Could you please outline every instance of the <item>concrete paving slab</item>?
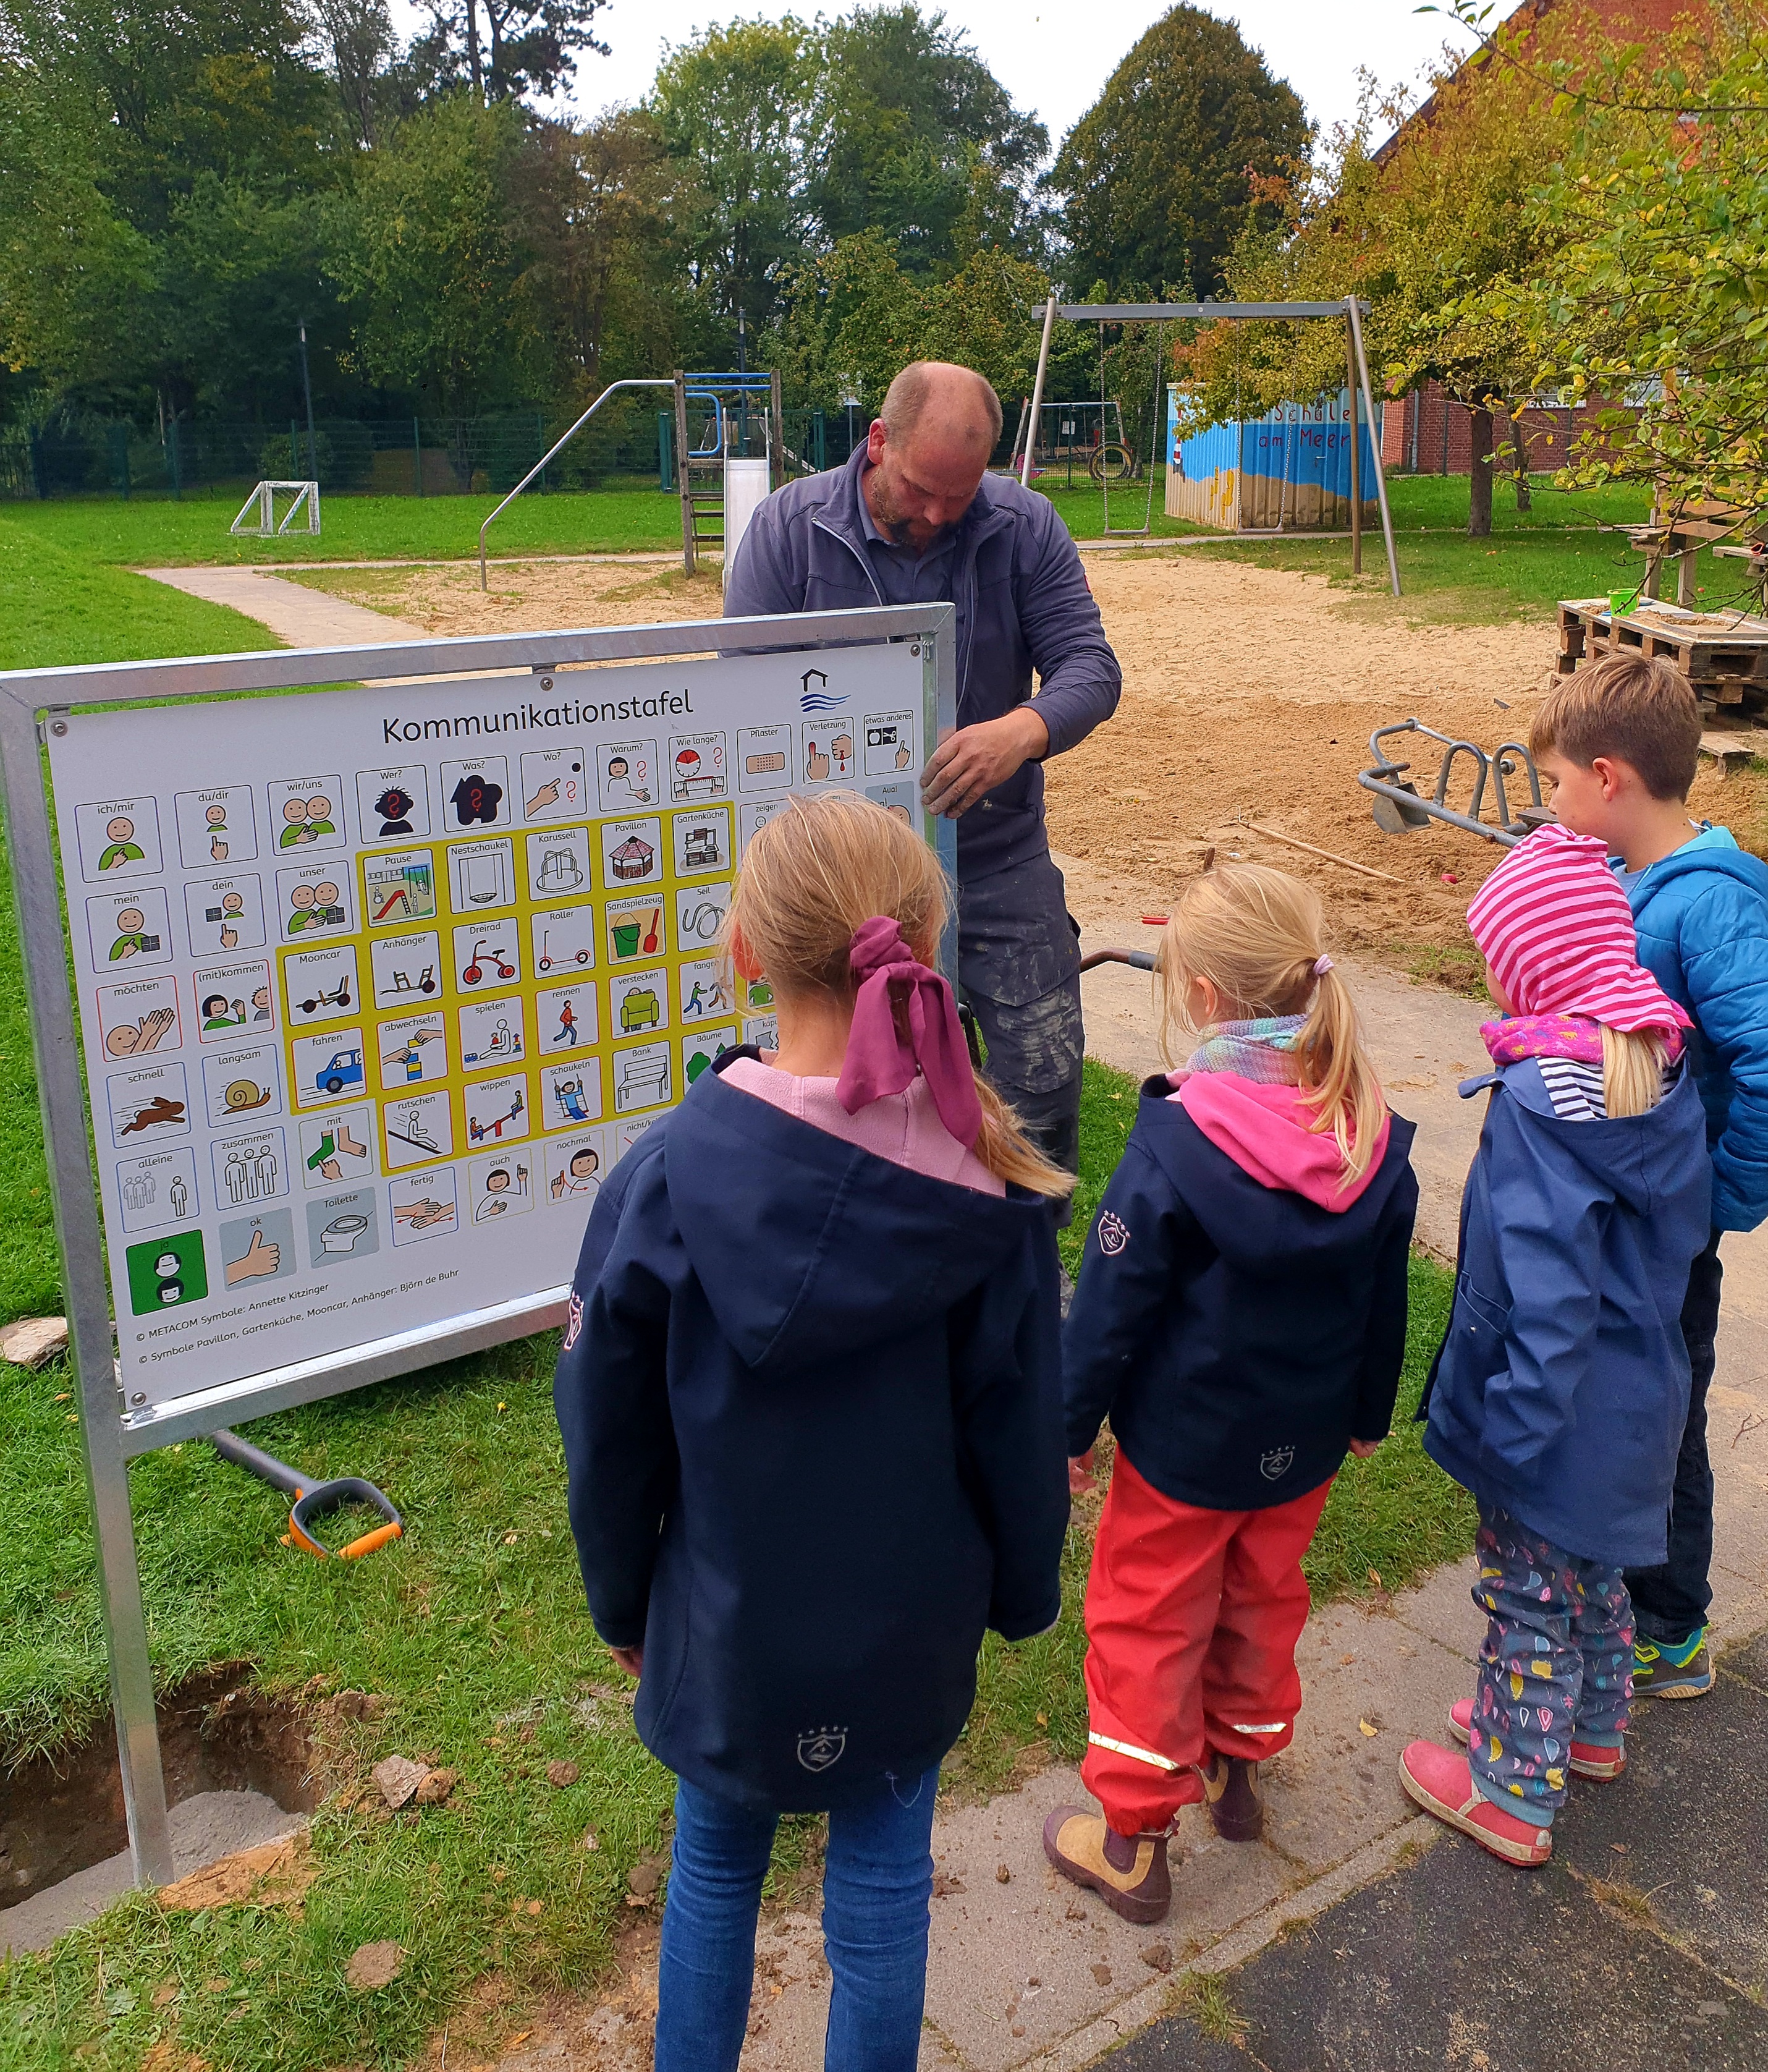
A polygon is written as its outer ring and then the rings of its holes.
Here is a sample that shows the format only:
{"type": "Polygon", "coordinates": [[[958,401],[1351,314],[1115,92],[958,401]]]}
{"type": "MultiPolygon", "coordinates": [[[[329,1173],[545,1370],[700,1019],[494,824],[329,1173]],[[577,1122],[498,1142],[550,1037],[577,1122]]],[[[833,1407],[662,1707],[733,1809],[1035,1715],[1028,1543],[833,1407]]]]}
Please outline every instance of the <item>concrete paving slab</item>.
{"type": "Polygon", "coordinates": [[[1118,1918],[1096,1897],[1056,1877],[1041,1854],[1042,1821],[1056,1803],[1094,1804],[1072,1770],[1048,1771],[1017,1794],[954,1811],[935,1828],[936,1886],[927,2005],[928,2025],[961,2064],[978,2072],[1007,2072],[1033,2059],[1163,1976],[1143,1955],[1154,1951],[1174,1967],[1276,1900],[1298,1879],[1294,1868],[1270,1848],[1224,1845],[1194,1810],[1183,1815],[1174,1866],[1175,1906],[1168,1921],[1155,1928],[1137,1928],[1118,1918]]]}

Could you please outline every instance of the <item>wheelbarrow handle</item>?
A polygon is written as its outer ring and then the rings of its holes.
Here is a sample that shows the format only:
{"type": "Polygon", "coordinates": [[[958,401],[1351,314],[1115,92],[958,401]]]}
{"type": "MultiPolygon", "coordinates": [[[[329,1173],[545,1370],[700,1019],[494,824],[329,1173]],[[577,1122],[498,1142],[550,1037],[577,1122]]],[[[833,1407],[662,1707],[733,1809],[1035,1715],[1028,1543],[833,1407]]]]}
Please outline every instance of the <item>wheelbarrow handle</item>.
{"type": "Polygon", "coordinates": [[[1155,953],[1119,948],[1106,948],[1093,952],[1082,958],[1078,969],[1083,972],[1106,963],[1120,963],[1140,970],[1152,972],[1158,968],[1155,953]]]}
{"type": "Polygon", "coordinates": [[[319,1558],[327,1558],[329,1552],[306,1528],[320,1517],[351,1503],[364,1503],[378,1511],[388,1523],[339,1549],[336,1559],[356,1559],[403,1535],[403,1520],[392,1503],[377,1486],[361,1478],[349,1477],[324,1482],[300,1494],[290,1513],[290,1535],[295,1544],[319,1558]]]}

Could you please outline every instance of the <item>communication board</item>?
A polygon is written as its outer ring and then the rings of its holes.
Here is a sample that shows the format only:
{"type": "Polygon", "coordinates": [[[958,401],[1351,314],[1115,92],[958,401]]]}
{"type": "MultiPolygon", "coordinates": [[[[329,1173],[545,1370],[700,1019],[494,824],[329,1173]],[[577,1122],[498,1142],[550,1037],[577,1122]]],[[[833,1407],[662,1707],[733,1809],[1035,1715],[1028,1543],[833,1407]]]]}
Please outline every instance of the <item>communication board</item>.
{"type": "Polygon", "coordinates": [[[743,848],[794,791],[835,787],[872,798],[933,839],[916,784],[936,722],[933,642],[917,640],[114,709],[73,711],[47,734],[125,1414],[157,1407],[565,1286],[596,1192],[620,1158],[728,1046],[772,1040],[771,994],[725,970],[715,948],[743,848]]]}

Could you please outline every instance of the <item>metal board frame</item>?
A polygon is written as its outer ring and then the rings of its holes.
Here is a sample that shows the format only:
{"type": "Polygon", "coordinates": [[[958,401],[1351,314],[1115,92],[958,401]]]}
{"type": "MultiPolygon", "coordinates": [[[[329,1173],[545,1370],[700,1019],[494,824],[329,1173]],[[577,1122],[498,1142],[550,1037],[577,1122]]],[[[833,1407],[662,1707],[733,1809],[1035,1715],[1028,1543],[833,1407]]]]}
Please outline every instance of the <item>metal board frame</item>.
{"type": "MultiPolygon", "coordinates": [[[[580,664],[798,651],[919,639],[923,643],[923,681],[937,741],[956,726],[955,606],[945,602],[746,619],[239,654],[0,672],[0,785],[17,906],[54,1219],[80,1406],[80,1426],[100,1568],[101,1594],[129,1832],[137,1883],[166,1884],[174,1874],[127,1474],[130,1457],[229,1423],[349,1391],[549,1327],[562,1319],[566,1289],[551,1289],[201,1394],[146,1416],[124,1413],[113,1350],[111,1307],[45,750],[49,734],[71,709],[161,701],[175,704],[276,690],[304,691],[371,680],[418,682],[496,672],[550,672],[580,664]]],[[[936,852],[955,883],[956,825],[936,822],[936,852]]]]}

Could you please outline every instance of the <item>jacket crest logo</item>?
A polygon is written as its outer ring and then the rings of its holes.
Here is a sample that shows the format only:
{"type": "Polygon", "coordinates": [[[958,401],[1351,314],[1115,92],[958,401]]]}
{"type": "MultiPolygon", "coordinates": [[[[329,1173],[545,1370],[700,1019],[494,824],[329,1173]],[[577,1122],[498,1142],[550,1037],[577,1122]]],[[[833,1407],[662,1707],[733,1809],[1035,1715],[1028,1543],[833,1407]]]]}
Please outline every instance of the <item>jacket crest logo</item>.
{"type": "Polygon", "coordinates": [[[1282,1478],[1293,1465],[1294,1453],[1294,1447],[1284,1447],[1268,1451],[1261,1457],[1259,1466],[1261,1474],[1268,1480],[1274,1482],[1282,1478]]]}
{"type": "Polygon", "coordinates": [[[562,1350],[568,1350],[573,1346],[580,1334],[583,1321],[583,1305],[581,1298],[573,1291],[568,1299],[568,1325],[562,1342],[562,1350]]]}
{"type": "Polygon", "coordinates": [[[797,1758],[802,1766],[814,1774],[830,1769],[845,1752],[846,1729],[826,1728],[805,1731],[797,1740],[797,1758]]]}
{"type": "Polygon", "coordinates": [[[1114,1256],[1124,1251],[1129,1241],[1130,1235],[1127,1227],[1114,1212],[1107,1210],[1100,1212],[1095,1227],[1101,1250],[1107,1256],[1114,1256]]]}

